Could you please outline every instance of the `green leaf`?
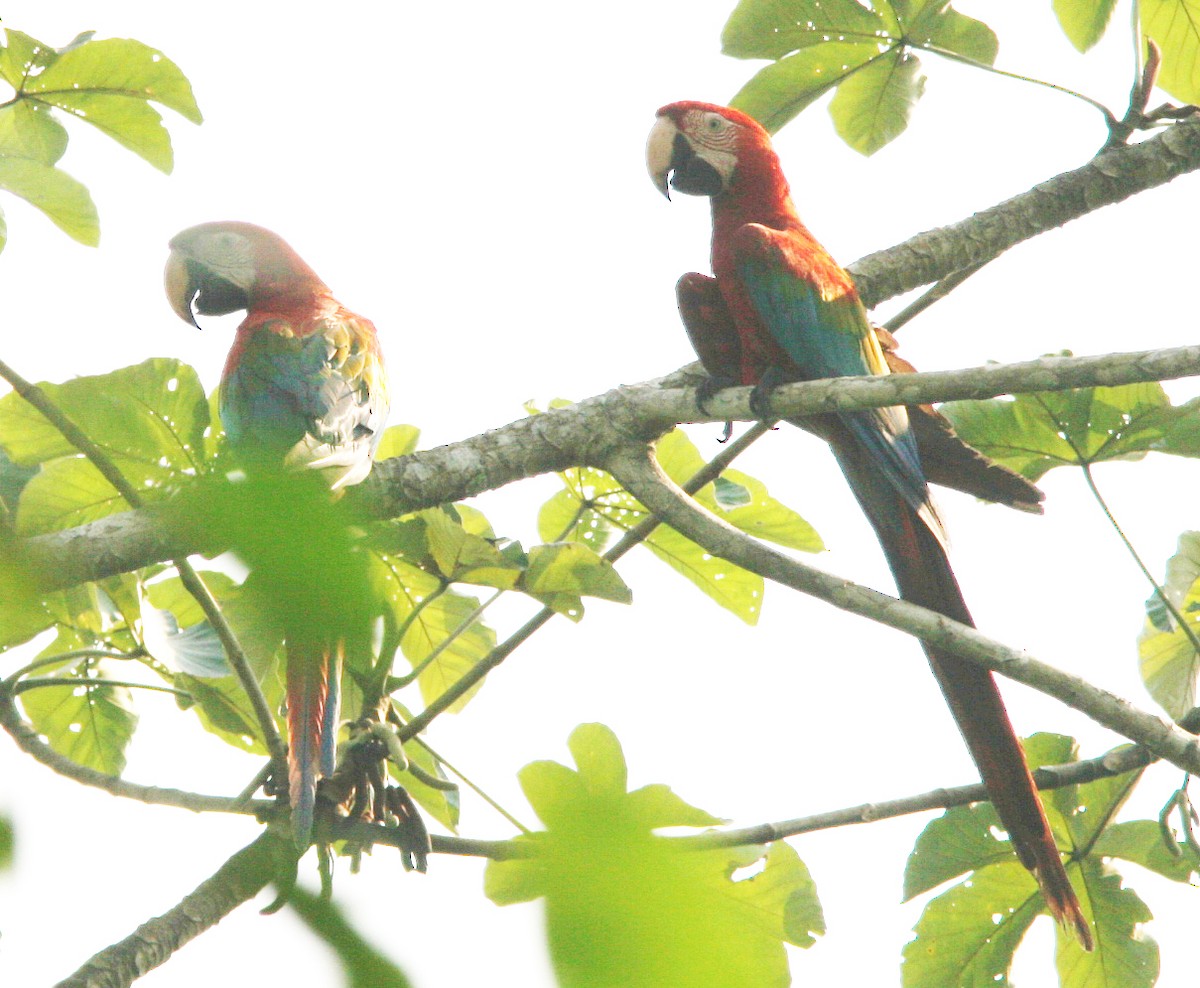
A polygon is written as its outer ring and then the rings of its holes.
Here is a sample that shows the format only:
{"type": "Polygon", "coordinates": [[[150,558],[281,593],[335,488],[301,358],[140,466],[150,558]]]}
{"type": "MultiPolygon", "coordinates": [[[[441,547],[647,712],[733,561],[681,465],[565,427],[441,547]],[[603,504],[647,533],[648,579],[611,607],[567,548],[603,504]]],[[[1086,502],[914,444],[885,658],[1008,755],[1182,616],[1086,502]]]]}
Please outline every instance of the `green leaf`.
{"type": "Polygon", "coordinates": [[[58,52],[50,46],[20,31],[10,28],[6,30],[7,45],[0,49],[0,76],[14,88],[20,92],[29,76],[45,70],[58,56],[58,52]]]}
{"type": "Polygon", "coordinates": [[[730,105],[754,117],[770,133],[776,132],[827,91],[839,85],[850,75],[880,56],[880,45],[875,41],[865,42],[829,42],[802,49],[760,70],[731,100],[730,105]]]}
{"type": "Polygon", "coordinates": [[[23,91],[40,102],[56,107],[88,122],[165,173],[173,168],[173,155],[169,136],[158,113],[146,101],[154,101],[171,108],[196,124],[203,122],[189,83],[177,66],[160,52],[132,39],[91,40],[61,53],[45,71],[28,79],[23,91]]]}
{"type": "Polygon", "coordinates": [[[386,459],[410,454],[416,450],[420,435],[420,430],[415,426],[404,424],[397,424],[386,429],[382,437],[374,456],[376,462],[386,459]]]}
{"type": "Polygon", "coordinates": [[[1140,0],[1139,7],[1142,31],[1157,42],[1162,52],[1162,60],[1157,85],[1176,99],[1186,104],[1200,103],[1200,7],[1195,0],[1140,0]]]}
{"type": "Polygon", "coordinates": [[[491,542],[477,535],[470,534],[444,511],[436,508],[421,513],[420,517],[425,521],[429,550],[440,571],[449,581],[480,584],[501,589],[512,589],[521,577],[521,566],[503,555],[491,542]]]}
{"type": "Polygon", "coordinates": [[[928,903],[914,929],[914,939],[904,946],[901,972],[904,988],[992,988],[1009,985],[1008,977],[1015,948],[1043,907],[1034,877],[1014,858],[976,873],[971,883],[957,885],[928,903]]]}
{"type": "MultiPolygon", "coordinates": [[[[96,660],[86,660],[54,675],[64,685],[40,686],[20,693],[20,701],[34,729],[43,736],[54,750],[81,765],[111,775],[119,775],[125,767],[125,750],[133,735],[137,722],[129,689],[104,685],[107,663],[96,660]]],[[[52,648],[58,651],[79,646],[64,642],[62,635],[52,648]]]]}
{"type": "Polygon", "coordinates": [[[1138,460],[1151,450],[1196,456],[1182,437],[1184,423],[1191,425],[1200,410],[1189,404],[1173,406],[1158,383],[1152,383],[1023,395],[1008,399],[950,402],[941,407],[962,439],[978,450],[1034,481],[1056,466],[1090,464],[1112,460],[1138,460]]]}
{"type": "MultiPolygon", "coordinates": [[[[496,646],[496,632],[474,616],[479,604],[478,599],[446,589],[440,580],[397,557],[379,553],[371,553],[370,578],[376,593],[390,607],[397,626],[405,629],[400,647],[413,668],[418,668],[437,649],[438,655],[420,672],[419,681],[422,696],[427,704],[440,696],[496,646]],[[453,640],[442,646],[453,635],[453,640]]],[[[459,711],[482,685],[478,683],[450,708],[459,711]]]]}
{"type": "Polygon", "coordinates": [[[1113,11],[1116,5],[1116,0],[1053,0],[1053,9],[1065,34],[1078,51],[1085,52],[1095,45],[1104,34],[1113,11]]]}
{"type": "Polygon", "coordinates": [[[526,592],[537,595],[564,593],[575,596],[591,596],[620,603],[631,603],[632,595],[627,585],[610,563],[584,544],[565,542],[532,547],[529,552],[529,564],[521,585],[526,592]]]}
{"type": "Polygon", "coordinates": [[[1082,865],[1083,884],[1086,889],[1085,907],[1091,914],[1096,942],[1094,951],[1086,954],[1060,930],[1056,964],[1061,984],[1067,988],[1090,988],[1094,986],[1119,986],[1123,988],[1151,988],[1157,980],[1159,968],[1158,944],[1144,931],[1143,924],[1152,919],[1152,914],[1134,890],[1123,886],[1122,875],[1106,870],[1097,859],[1091,858],[1082,865]]]}
{"type": "Polygon", "coordinates": [[[927,0],[921,3],[908,0],[904,4],[895,4],[903,13],[905,39],[911,44],[933,50],[949,51],[986,65],[992,65],[998,52],[998,40],[993,30],[982,22],[959,12],[940,0],[927,0]]]}
{"type": "MultiPolygon", "coordinates": [[[[179,672],[174,679],[174,686],[190,694],[197,714],[204,728],[235,748],[248,753],[264,755],[269,753],[260,735],[257,717],[239,680],[234,676],[202,679],[179,672]]],[[[273,691],[275,700],[282,700],[282,687],[273,691]]]]}
{"type": "Polygon", "coordinates": [[[16,157],[0,157],[0,187],[24,199],[41,211],[62,230],[74,239],[88,246],[97,246],[99,242],[99,226],[96,208],[85,186],[66,173],[32,158],[16,157]]]}
{"type": "Polygon", "coordinates": [[[28,562],[18,540],[13,539],[6,525],[0,525],[0,602],[0,650],[25,642],[54,623],[54,617],[47,608],[36,586],[35,572],[28,562]]]}
{"type": "Polygon", "coordinates": [[[19,101],[0,106],[0,156],[29,158],[51,167],[63,156],[69,137],[65,129],[46,108],[27,101],[19,101]]]}
{"type": "Polygon", "coordinates": [[[1163,590],[1170,602],[1183,617],[1187,627],[1181,627],[1156,594],[1147,601],[1147,616],[1138,640],[1139,670],[1151,697],[1174,719],[1180,718],[1196,705],[1197,678],[1200,674],[1200,655],[1192,639],[1200,634],[1200,532],[1187,532],[1181,535],[1176,553],[1168,560],[1163,590]]]}
{"type": "Polygon", "coordinates": [[[701,986],[786,985],[789,979],[783,941],[806,945],[825,925],[809,874],[791,849],[779,842],[766,856],[765,867],[753,879],[731,881],[733,869],[749,863],[745,852],[688,850],[678,841],[654,836],[652,829],[666,825],[704,825],[714,818],[680,801],[661,785],[627,793],[625,760],[616,739],[603,725],[583,725],[572,734],[570,745],[579,771],[551,762],[534,762],[519,773],[522,786],[548,831],[518,838],[534,857],[488,864],[484,891],[498,904],[544,897],[550,950],[560,985],[701,986]]]}
{"type": "Polygon", "coordinates": [[[10,818],[0,816],[0,871],[11,869],[14,856],[14,830],[10,818]]]}
{"type": "Polygon", "coordinates": [[[1094,852],[1099,855],[1120,858],[1137,864],[1173,881],[1195,885],[1200,867],[1200,854],[1188,843],[1165,840],[1162,829],[1156,820],[1134,820],[1109,826],[1095,843],[1094,852]]]}
{"type": "Polygon", "coordinates": [[[347,979],[348,988],[409,988],[411,983],[400,969],[377,948],[367,942],[332,901],[308,892],[298,885],[294,885],[288,891],[287,902],[312,932],[332,949],[342,966],[347,979]]]}
{"type": "MultiPolygon", "coordinates": [[[[121,496],[90,462],[81,458],[62,458],[45,465],[22,492],[17,519],[17,532],[24,536],[38,535],[93,521],[128,507],[121,496]]],[[[131,466],[127,461],[121,463],[122,472],[129,476],[131,466]]],[[[135,484],[139,478],[129,477],[135,484]]]]}
{"type": "Polygon", "coordinates": [[[736,58],[777,60],[798,50],[827,43],[830,38],[876,42],[887,27],[880,15],[854,0],[740,0],[722,31],[722,53],[736,58]]]}
{"type": "Polygon", "coordinates": [[[620,485],[610,474],[591,468],[573,468],[560,474],[566,488],[550,498],[539,511],[538,522],[539,537],[546,543],[569,541],[581,542],[598,552],[603,552],[615,529],[631,527],[645,516],[645,510],[620,485]]]}
{"type": "MultiPolygon", "coordinates": [[[[824,551],[824,545],[819,535],[800,515],[770,496],[765,484],[755,478],[736,470],[727,469],[714,482],[700,489],[694,496],[696,500],[734,526],[750,535],[790,548],[808,552],[824,551]]],[[[699,451],[682,430],[676,429],[661,438],[656,446],[656,456],[663,470],[681,486],[706,465],[699,451]]]]}
{"type": "Polygon", "coordinates": [[[921,833],[906,863],[903,886],[903,901],[907,901],[957,877],[992,864],[1011,862],[1013,851],[1008,842],[997,838],[998,818],[990,802],[949,808],[943,815],[930,822],[921,833]]]}
{"type": "Polygon", "coordinates": [[[924,92],[925,76],[920,72],[920,59],[908,52],[894,49],[866,65],[842,82],[830,105],[836,131],[853,149],[867,156],[873,154],[898,136],[906,129],[911,112],[924,92]]]}
{"type": "MultiPolygon", "coordinates": [[[[137,365],[100,375],[76,378],[61,384],[42,383],[38,386],[53,403],[98,445],[110,453],[187,475],[203,469],[204,434],[210,423],[207,400],[194,370],[176,359],[154,358],[137,365]]],[[[12,392],[0,399],[0,443],[14,462],[24,465],[42,463],[57,457],[77,455],[77,451],[49,421],[20,396],[12,392]]]]}
{"type": "Polygon", "coordinates": [[[647,548],[715,601],[750,625],[755,625],[760,615],[764,583],[763,578],[711,554],[698,545],[668,526],[660,526],[644,541],[647,548]]]}

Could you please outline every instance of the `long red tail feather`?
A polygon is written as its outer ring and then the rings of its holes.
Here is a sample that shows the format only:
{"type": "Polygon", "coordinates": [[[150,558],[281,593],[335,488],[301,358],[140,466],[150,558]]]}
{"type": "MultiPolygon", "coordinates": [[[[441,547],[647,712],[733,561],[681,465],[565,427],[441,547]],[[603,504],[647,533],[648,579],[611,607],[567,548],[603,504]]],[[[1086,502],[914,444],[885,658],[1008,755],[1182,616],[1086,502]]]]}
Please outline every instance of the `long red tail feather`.
{"type": "MultiPolygon", "coordinates": [[[[952,654],[924,646],[931,667],[1018,857],[1037,879],[1053,917],[1071,930],[1085,950],[1093,949],[1092,934],[1066,872],[1020,744],[991,672],[952,654]]],[[[881,477],[869,455],[851,440],[833,443],[836,456],[881,543],[903,599],[938,612],[964,624],[975,626],[940,540],[910,506],[881,477]]]]}

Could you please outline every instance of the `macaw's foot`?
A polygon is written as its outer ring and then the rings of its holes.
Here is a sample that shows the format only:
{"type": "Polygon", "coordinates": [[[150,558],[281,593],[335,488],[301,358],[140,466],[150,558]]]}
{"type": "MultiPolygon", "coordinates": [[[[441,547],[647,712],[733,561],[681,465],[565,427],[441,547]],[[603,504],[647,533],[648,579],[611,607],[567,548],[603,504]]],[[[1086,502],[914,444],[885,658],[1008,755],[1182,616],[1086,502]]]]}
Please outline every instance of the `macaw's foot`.
{"type": "Polygon", "coordinates": [[[789,379],[779,367],[771,366],[766,369],[753,389],[749,399],[749,405],[751,410],[757,418],[765,422],[773,422],[778,418],[772,412],[770,405],[770,394],[783,383],[787,383],[789,379]]]}
{"type": "Polygon", "coordinates": [[[738,382],[732,376],[720,375],[714,375],[706,378],[699,383],[696,389],[696,405],[699,411],[705,415],[710,414],[707,405],[719,392],[727,388],[737,386],[738,382]]]}

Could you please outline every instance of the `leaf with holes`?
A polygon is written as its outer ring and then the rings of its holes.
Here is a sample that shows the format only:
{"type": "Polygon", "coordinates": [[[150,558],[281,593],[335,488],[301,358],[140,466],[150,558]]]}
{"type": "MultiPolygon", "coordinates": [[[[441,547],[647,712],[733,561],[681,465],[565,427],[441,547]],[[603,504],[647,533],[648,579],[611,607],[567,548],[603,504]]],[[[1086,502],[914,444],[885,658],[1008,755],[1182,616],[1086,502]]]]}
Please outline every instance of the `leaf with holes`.
{"type": "Polygon", "coordinates": [[[44,737],[54,750],[80,765],[111,775],[120,775],[125,766],[125,751],[137,725],[130,692],[126,687],[105,685],[109,664],[98,660],[88,660],[47,678],[57,681],[52,685],[44,685],[21,692],[20,702],[35,730],[44,737]]]}

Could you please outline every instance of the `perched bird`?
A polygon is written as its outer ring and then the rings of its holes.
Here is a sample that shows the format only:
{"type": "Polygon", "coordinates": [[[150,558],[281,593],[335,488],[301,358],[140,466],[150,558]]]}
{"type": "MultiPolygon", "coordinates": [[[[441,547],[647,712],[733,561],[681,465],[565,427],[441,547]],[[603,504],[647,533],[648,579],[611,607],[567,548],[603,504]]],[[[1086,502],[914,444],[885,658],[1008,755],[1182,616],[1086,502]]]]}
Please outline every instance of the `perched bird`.
{"type": "MultiPolygon", "coordinates": [[[[753,405],[765,410],[770,388],[781,382],[889,372],[889,361],[850,279],[799,220],[780,163],[766,131],[748,115],[732,109],[699,102],[676,102],[660,109],[647,144],[647,164],[656,187],[669,198],[669,189],[711,198],[713,277],[686,273],[676,286],[680,311],[694,347],[714,381],[706,392],[727,384],[756,385],[753,405]]],[[[939,426],[932,409],[894,407],[815,416],[795,422],[828,441],[858,501],[875,531],[903,598],[966,624],[974,624],[947,558],[945,535],[929,492],[921,444],[939,483],[1028,510],[1040,511],[1041,491],[963,444],[947,426],[939,426]]],[[[1025,758],[991,673],[946,651],[924,645],[929,662],[1019,859],[1036,876],[1052,914],[1091,950],[1092,935],[1065,870],[1025,758]]],[[[892,354],[897,371],[912,370],[892,354]]]]}
{"type": "MultiPolygon", "coordinates": [[[[200,224],[173,237],[165,273],[166,292],[176,314],[196,326],[195,314],[221,315],[244,309],[246,313],[226,361],[220,385],[219,413],[231,451],[248,472],[318,471],[333,492],[362,481],[369,473],[388,411],[387,387],[381,351],[373,324],[342,306],[312,269],[277,234],[246,222],[223,221],[200,224]]],[[[285,627],[289,750],[289,792],[297,841],[306,845],[311,831],[318,779],[334,773],[342,641],[311,628],[285,627]]]]}

